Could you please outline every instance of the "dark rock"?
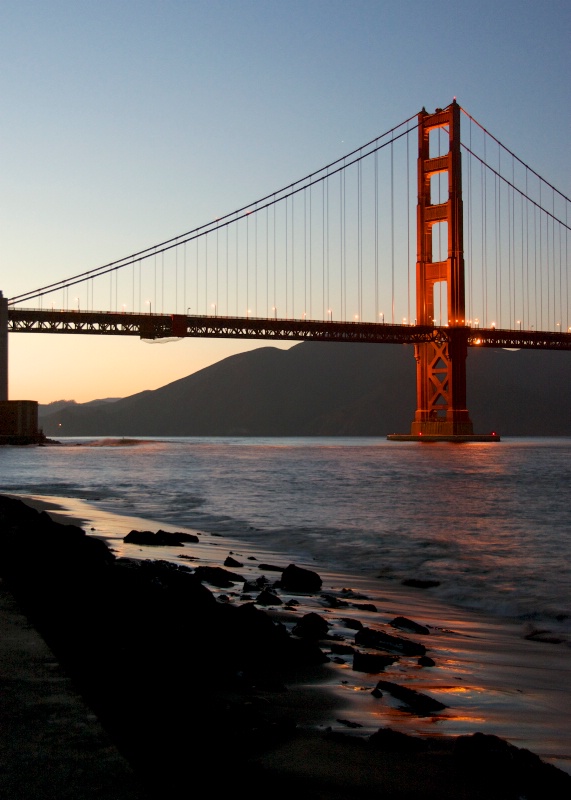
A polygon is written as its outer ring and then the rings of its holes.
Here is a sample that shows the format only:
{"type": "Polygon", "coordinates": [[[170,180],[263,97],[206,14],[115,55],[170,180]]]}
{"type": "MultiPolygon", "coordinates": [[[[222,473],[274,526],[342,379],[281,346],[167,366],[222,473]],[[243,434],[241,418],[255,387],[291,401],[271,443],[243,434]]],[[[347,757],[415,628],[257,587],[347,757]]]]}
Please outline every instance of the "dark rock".
{"type": "Polygon", "coordinates": [[[427,744],[425,740],[418,737],[413,736],[388,728],[381,728],[369,737],[368,744],[375,749],[383,752],[396,753],[415,753],[422,752],[427,750],[427,744]]]}
{"type": "Polygon", "coordinates": [[[329,626],[326,620],[317,613],[312,612],[305,615],[298,621],[293,630],[293,634],[299,637],[309,639],[316,640],[326,637],[329,626]]]}
{"type": "Polygon", "coordinates": [[[524,636],[525,639],[544,643],[555,644],[561,644],[564,640],[559,637],[552,635],[550,630],[534,630],[524,636]]]}
{"type": "Polygon", "coordinates": [[[398,656],[393,656],[363,653],[359,651],[355,651],[354,653],[352,669],[356,671],[372,674],[383,671],[386,667],[398,661],[398,656]]]}
{"type": "Polygon", "coordinates": [[[327,593],[323,593],[321,596],[326,605],[331,608],[347,607],[350,605],[346,600],[342,600],[331,594],[327,593]]]}
{"type": "Polygon", "coordinates": [[[478,732],[472,735],[457,737],[453,753],[458,769],[477,787],[488,787],[495,792],[494,796],[510,798],[524,797],[528,800],[542,800],[546,798],[561,798],[571,796],[571,776],[544,762],[536,755],[525,749],[517,748],[499,737],[478,732]]]}
{"type": "Polygon", "coordinates": [[[264,570],[272,572],[283,572],[283,567],[266,563],[261,563],[257,566],[260,570],[264,570]]]}
{"type": "Polygon", "coordinates": [[[422,635],[428,635],[430,632],[428,628],[405,617],[401,616],[397,616],[390,622],[390,626],[403,630],[422,635]]]}
{"type": "Polygon", "coordinates": [[[269,606],[282,605],[283,602],[280,597],[266,589],[263,589],[256,598],[255,603],[259,605],[269,606]]]}
{"type": "Polygon", "coordinates": [[[313,571],[298,567],[291,563],[282,573],[280,584],[281,588],[287,591],[291,591],[303,593],[312,593],[317,592],[321,589],[322,581],[318,574],[313,571]]]}
{"type": "Polygon", "coordinates": [[[439,586],[440,582],[435,580],[419,579],[412,578],[410,579],[405,579],[401,581],[401,584],[407,586],[415,588],[430,588],[439,586]]]}
{"type": "Polygon", "coordinates": [[[204,581],[214,586],[221,588],[230,588],[235,582],[243,583],[244,579],[241,575],[224,569],[219,567],[200,566],[195,569],[194,574],[200,581],[204,581]]]}
{"type": "Polygon", "coordinates": [[[227,556],[224,562],[224,566],[238,568],[243,567],[243,564],[235,559],[231,556],[229,556],[231,555],[227,556]]]}
{"type": "Polygon", "coordinates": [[[160,529],[157,531],[157,535],[164,535],[168,538],[174,536],[178,538],[181,543],[187,542],[192,543],[199,543],[199,538],[197,535],[179,531],[171,532],[167,532],[160,529]]]}
{"type": "Polygon", "coordinates": [[[355,634],[355,643],[362,646],[412,656],[416,655],[419,656],[426,654],[426,648],[421,644],[399,637],[395,637],[389,634],[366,627],[364,627],[355,634]]]}
{"type": "Polygon", "coordinates": [[[376,613],[377,612],[377,608],[374,604],[366,603],[361,604],[357,603],[352,603],[351,605],[355,608],[357,608],[364,611],[376,613]]]}
{"type": "Polygon", "coordinates": [[[447,707],[439,701],[429,696],[392,682],[382,680],[377,683],[376,689],[384,690],[390,693],[394,697],[403,702],[415,713],[422,716],[430,715],[445,709],[447,707]]]}
{"type": "Polygon", "coordinates": [[[333,641],[329,646],[331,654],[344,655],[353,655],[355,652],[355,648],[350,645],[344,644],[340,644],[333,641]]]}
{"type": "Polygon", "coordinates": [[[167,532],[159,529],[156,533],[149,531],[141,531],[133,530],[122,539],[126,543],[130,543],[151,546],[178,546],[186,542],[191,542],[196,543],[200,541],[197,536],[181,532],[167,532]]]}
{"type": "Polygon", "coordinates": [[[417,663],[421,666],[426,667],[431,667],[435,666],[435,661],[431,658],[427,656],[420,656],[417,663]]]}
{"type": "Polygon", "coordinates": [[[364,626],[359,620],[355,620],[351,618],[342,618],[341,623],[347,628],[357,630],[361,630],[364,626]]]}

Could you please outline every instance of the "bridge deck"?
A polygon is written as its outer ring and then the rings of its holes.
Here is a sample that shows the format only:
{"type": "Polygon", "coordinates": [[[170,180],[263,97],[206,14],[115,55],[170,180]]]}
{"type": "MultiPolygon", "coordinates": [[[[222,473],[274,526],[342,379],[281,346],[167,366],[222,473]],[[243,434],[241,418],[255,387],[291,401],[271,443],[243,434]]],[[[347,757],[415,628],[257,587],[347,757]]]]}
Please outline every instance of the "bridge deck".
{"type": "Polygon", "coordinates": [[[145,339],[199,337],[208,338],[235,338],[300,341],[309,340],[397,344],[420,344],[433,341],[446,342],[457,336],[466,337],[467,346],[503,348],[571,350],[571,333],[533,330],[508,330],[459,326],[443,327],[382,323],[352,322],[247,317],[199,316],[29,309],[8,308],[8,328],[9,332],[138,336],[145,339]]]}

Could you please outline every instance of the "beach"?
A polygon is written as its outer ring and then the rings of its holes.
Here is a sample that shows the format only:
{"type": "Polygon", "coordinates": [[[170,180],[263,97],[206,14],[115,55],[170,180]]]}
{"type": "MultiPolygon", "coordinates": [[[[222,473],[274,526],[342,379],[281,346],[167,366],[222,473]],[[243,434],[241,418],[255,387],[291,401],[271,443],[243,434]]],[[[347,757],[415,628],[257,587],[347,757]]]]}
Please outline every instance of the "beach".
{"type": "MultiPolygon", "coordinates": [[[[196,654],[182,653],[191,681],[181,680],[180,663],[173,666],[176,687],[163,685],[157,726],[165,723],[164,705],[170,709],[166,719],[172,725],[182,715],[186,722],[178,736],[166,738],[177,763],[160,770],[162,790],[168,773],[172,792],[189,770],[187,739],[191,750],[211,755],[229,760],[234,781],[238,776],[261,793],[277,785],[303,786],[314,797],[509,797],[509,789],[490,774],[484,781],[477,759],[501,759],[497,741],[510,742],[509,760],[514,763],[514,753],[542,750],[543,767],[565,784],[565,754],[546,738],[535,747],[528,727],[535,707],[552,707],[554,718],[566,718],[558,689],[568,677],[568,650],[545,641],[524,639],[518,626],[495,625],[483,617],[452,610],[431,598],[423,588],[392,587],[390,591],[362,580],[346,585],[346,575],[320,572],[320,591],[294,592],[273,586],[289,563],[281,554],[259,552],[218,535],[199,534],[196,541],[175,548],[124,543],[127,528],[143,529],[144,520],[107,515],[87,504],[53,499],[47,508],[56,520],[81,522],[91,537],[103,540],[119,559],[148,559],[152,562],[177,561],[191,572],[198,566],[222,568],[242,577],[223,587],[205,583],[218,606],[237,609],[241,606],[263,609],[265,617],[290,634],[302,618],[316,614],[327,628],[306,641],[308,652],[301,658],[265,658],[264,666],[247,685],[220,673],[215,681],[196,665],[196,654]],[[355,651],[368,656],[382,655],[378,646],[356,645],[356,629],[375,630],[422,648],[410,654],[384,647],[384,656],[395,660],[381,668],[368,664],[356,670],[355,651]],[[479,756],[458,756],[458,741],[474,741],[474,734],[481,734],[479,756]],[[399,616],[428,629],[422,634],[394,626],[399,616]],[[408,735],[400,741],[380,742],[377,734],[380,729],[408,735]],[[196,698],[196,681],[212,694],[212,704],[196,698]],[[434,666],[419,664],[421,649],[434,666]],[[416,691],[416,697],[399,694],[398,687],[416,691]],[[187,730],[189,716],[194,717],[192,735],[187,730]],[[545,648],[549,648],[549,670],[546,666],[545,648]],[[261,589],[272,595],[262,601],[261,589]],[[411,701],[425,698],[417,708],[411,701]],[[196,736],[196,720],[203,735],[196,736]],[[325,659],[315,658],[317,649],[325,659]]],[[[129,707],[148,698],[151,688],[148,683],[139,680],[129,707]]],[[[46,498],[25,499],[37,508],[45,507],[46,498]]],[[[164,665],[146,651],[145,656],[163,671],[164,665]]],[[[110,685],[118,698],[122,695],[109,675],[110,685]]],[[[145,630],[144,621],[134,618],[135,627],[145,630]]],[[[514,779],[504,762],[503,775],[514,779]]],[[[236,651],[248,649],[234,642],[236,651]]],[[[528,767],[519,766],[523,777],[528,767]]]]}

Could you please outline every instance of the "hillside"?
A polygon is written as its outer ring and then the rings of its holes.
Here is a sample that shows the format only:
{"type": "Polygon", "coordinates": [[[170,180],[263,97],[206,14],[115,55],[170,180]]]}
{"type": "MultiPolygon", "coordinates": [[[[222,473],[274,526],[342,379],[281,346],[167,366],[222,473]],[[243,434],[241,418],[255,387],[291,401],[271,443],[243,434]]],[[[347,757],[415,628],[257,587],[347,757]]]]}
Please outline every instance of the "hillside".
{"type": "MultiPolygon", "coordinates": [[[[408,432],[415,408],[415,364],[412,346],[310,342],[305,342],[284,351],[270,346],[232,356],[198,372],[153,391],[145,391],[113,402],[67,405],[41,419],[47,436],[257,436],[384,435],[394,432],[408,432]]],[[[468,359],[468,405],[476,432],[498,431],[504,435],[571,435],[571,352],[484,350],[470,349],[468,359]]]]}

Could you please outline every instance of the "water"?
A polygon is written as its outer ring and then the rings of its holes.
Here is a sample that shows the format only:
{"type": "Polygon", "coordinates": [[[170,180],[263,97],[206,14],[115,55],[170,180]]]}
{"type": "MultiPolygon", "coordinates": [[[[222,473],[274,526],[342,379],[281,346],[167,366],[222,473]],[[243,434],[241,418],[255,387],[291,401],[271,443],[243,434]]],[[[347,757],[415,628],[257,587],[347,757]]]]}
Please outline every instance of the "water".
{"type": "Polygon", "coordinates": [[[116,514],[135,515],[173,526],[222,533],[268,550],[287,553],[295,560],[384,581],[388,586],[414,576],[441,582],[431,593],[448,603],[550,631],[571,641],[571,438],[507,439],[499,444],[436,444],[396,443],[374,438],[296,439],[190,438],[171,440],[145,439],[135,446],[93,446],[93,439],[63,439],[64,447],[0,448],[0,492],[80,498],[116,514]]]}

